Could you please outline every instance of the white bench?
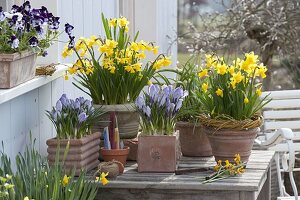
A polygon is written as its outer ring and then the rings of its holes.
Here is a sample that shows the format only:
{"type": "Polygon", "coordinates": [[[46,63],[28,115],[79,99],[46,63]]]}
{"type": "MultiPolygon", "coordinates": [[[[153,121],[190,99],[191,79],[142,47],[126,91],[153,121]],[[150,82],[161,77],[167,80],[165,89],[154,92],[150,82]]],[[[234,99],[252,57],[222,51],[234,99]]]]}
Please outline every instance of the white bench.
{"type": "MultiPolygon", "coordinates": [[[[275,151],[283,158],[282,155],[287,156],[289,152],[300,152],[300,90],[283,90],[285,91],[280,91],[264,92],[262,96],[270,95],[266,98],[273,100],[264,107],[263,114],[265,122],[262,127],[261,132],[258,137],[258,141],[267,141],[262,143],[262,146],[275,151]],[[278,131],[276,135],[275,131],[282,128],[288,128],[292,130],[293,134],[292,142],[288,147],[286,138],[279,136],[278,131]],[[280,143],[277,141],[284,141],[280,143]],[[271,144],[271,142],[275,144],[271,144]]],[[[277,172],[280,194],[281,197],[286,196],[285,190],[281,175],[281,172],[289,172],[281,167],[283,163],[279,164],[279,156],[276,165],[278,171],[277,172]]],[[[293,171],[300,171],[300,168],[296,168],[295,169],[293,165],[293,171]]],[[[273,190],[272,188],[272,192],[276,192],[276,188],[273,190]]],[[[294,165],[293,162],[289,163],[294,165]]],[[[282,159],[281,162],[285,162],[282,159]]]]}

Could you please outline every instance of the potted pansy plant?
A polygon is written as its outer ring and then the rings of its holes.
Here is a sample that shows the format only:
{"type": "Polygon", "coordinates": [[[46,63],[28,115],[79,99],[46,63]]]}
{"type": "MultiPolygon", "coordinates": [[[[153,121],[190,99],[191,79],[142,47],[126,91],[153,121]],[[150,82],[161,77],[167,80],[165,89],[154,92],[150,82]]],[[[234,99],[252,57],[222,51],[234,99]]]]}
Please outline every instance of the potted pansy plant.
{"type": "Polygon", "coordinates": [[[225,62],[224,59],[214,55],[206,55],[206,61],[199,74],[204,79],[199,87],[203,91],[199,92],[198,98],[204,111],[200,116],[199,120],[203,126],[203,131],[207,134],[212,148],[212,152],[215,157],[216,161],[223,161],[228,160],[233,163],[235,154],[239,154],[242,162],[247,162],[250,155],[254,140],[263,121],[260,111],[270,100],[266,100],[267,96],[261,98],[262,88],[260,81],[265,78],[267,69],[263,64],[259,62],[258,56],[252,53],[246,53],[243,59],[238,58],[234,59],[232,63],[225,62]]]}
{"type": "Polygon", "coordinates": [[[176,115],[180,109],[184,100],[187,95],[187,91],[185,91],[180,87],[174,88],[170,85],[168,86],[150,85],[147,92],[137,98],[136,103],[137,108],[141,116],[141,124],[142,132],[138,139],[138,172],[173,172],[176,170],[177,158],[179,151],[178,132],[176,135],[175,131],[176,115]]]}
{"type": "Polygon", "coordinates": [[[14,5],[9,12],[4,12],[2,7],[0,7],[0,84],[0,88],[10,88],[22,83],[33,78],[35,74],[35,69],[34,67],[37,55],[46,56],[47,54],[46,49],[51,46],[52,42],[57,39],[59,34],[58,30],[60,22],[59,21],[59,17],[56,17],[43,6],[37,9],[31,7],[30,2],[26,1],[21,6],[14,5]]]}
{"type": "Polygon", "coordinates": [[[91,101],[81,97],[74,99],[67,98],[66,94],[63,94],[51,111],[47,111],[47,115],[52,122],[55,128],[57,134],[55,138],[47,140],[48,150],[47,148],[49,164],[53,164],[55,162],[57,151],[59,151],[59,158],[63,163],[66,170],[70,171],[75,168],[75,174],[79,174],[82,169],[89,170],[96,167],[99,163],[98,159],[100,147],[100,132],[92,132],[92,127],[94,123],[104,112],[100,109],[95,109],[93,106],[91,101]]]}
{"type": "Polygon", "coordinates": [[[105,111],[109,111],[107,114],[103,115],[98,124],[98,129],[102,131],[109,123],[109,112],[115,112],[117,117],[119,130],[121,139],[130,139],[136,137],[139,129],[139,115],[134,105],[134,102],[142,90],[150,81],[161,67],[171,65],[170,58],[166,57],[162,54],[158,55],[155,59],[146,61],[146,55],[149,53],[154,55],[158,54],[158,47],[150,42],[138,41],[138,33],[131,39],[127,33],[129,28],[127,19],[123,17],[116,19],[106,19],[102,14],[102,20],[105,33],[105,37],[92,36],[89,38],[79,38],[76,42],[71,33],[73,28],[71,25],[66,26],[66,31],[69,35],[70,39],[69,43],[65,48],[62,54],[65,57],[75,53],[78,59],[68,70],[66,74],[75,74],[79,77],[74,84],[77,87],[88,94],[97,106],[101,106],[105,111]]]}

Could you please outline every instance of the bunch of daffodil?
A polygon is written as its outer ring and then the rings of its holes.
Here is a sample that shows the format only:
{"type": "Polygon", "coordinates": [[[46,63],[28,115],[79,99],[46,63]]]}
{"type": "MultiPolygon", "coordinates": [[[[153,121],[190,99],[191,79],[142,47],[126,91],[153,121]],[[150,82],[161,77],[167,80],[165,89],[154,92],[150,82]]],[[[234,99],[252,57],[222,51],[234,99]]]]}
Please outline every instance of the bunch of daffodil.
{"type": "Polygon", "coordinates": [[[216,166],[214,166],[214,170],[215,172],[211,175],[205,178],[207,179],[201,183],[208,183],[219,180],[227,178],[232,176],[236,176],[241,174],[245,172],[245,167],[246,167],[245,163],[243,163],[242,164],[241,159],[239,154],[236,154],[234,160],[236,162],[232,163],[230,163],[227,159],[224,164],[221,160],[218,161],[216,166]]]}
{"type": "Polygon", "coordinates": [[[267,68],[263,64],[259,62],[258,56],[252,52],[250,53],[246,53],[243,59],[237,58],[231,63],[226,63],[223,58],[218,57],[215,55],[206,55],[206,62],[198,74],[202,80],[201,87],[201,91],[198,96],[205,111],[205,114],[209,115],[211,119],[219,118],[240,120],[249,119],[256,115],[263,106],[270,101],[265,101],[266,97],[260,98],[262,91],[262,84],[258,81],[266,78],[266,74],[267,68]]]}
{"type": "MultiPolygon", "coordinates": [[[[171,64],[171,59],[161,54],[151,61],[145,61],[148,54],[158,55],[158,46],[154,46],[153,43],[142,41],[137,41],[138,32],[132,41],[127,33],[129,23],[125,17],[107,20],[102,14],[102,19],[106,37],[104,38],[93,36],[89,38],[81,38],[75,43],[74,37],[70,35],[70,41],[63,52],[63,57],[70,56],[74,51],[79,59],[68,69],[67,74],[77,74],[80,79],[74,85],[85,92],[84,88],[87,88],[94,103],[108,105],[115,104],[132,103],[138,96],[143,88],[148,84],[155,74],[160,68],[171,64]]],[[[69,35],[70,31],[66,30],[69,35]]]]}

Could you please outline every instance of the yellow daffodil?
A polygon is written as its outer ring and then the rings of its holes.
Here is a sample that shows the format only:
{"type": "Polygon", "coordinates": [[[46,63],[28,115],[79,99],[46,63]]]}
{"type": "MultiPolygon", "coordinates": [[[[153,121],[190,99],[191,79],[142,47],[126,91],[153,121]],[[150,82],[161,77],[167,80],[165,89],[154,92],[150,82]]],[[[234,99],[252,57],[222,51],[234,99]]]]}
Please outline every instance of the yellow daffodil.
{"type": "Polygon", "coordinates": [[[130,46],[130,49],[136,52],[138,52],[140,50],[139,46],[136,42],[132,42],[130,46]]]}
{"type": "Polygon", "coordinates": [[[205,55],[206,59],[206,65],[208,68],[212,67],[215,61],[215,60],[214,56],[210,54],[207,54],[205,55]]]}
{"type": "Polygon", "coordinates": [[[110,66],[109,69],[110,73],[115,74],[116,67],[112,66],[110,66]]]}
{"type": "Polygon", "coordinates": [[[219,87],[216,92],[216,95],[222,97],[223,97],[223,89],[222,91],[219,87]]]}
{"type": "Polygon", "coordinates": [[[128,20],[124,17],[122,17],[117,20],[120,27],[120,28],[124,28],[127,27],[128,23],[129,24],[128,20]]]}
{"type": "Polygon", "coordinates": [[[133,69],[137,72],[137,71],[141,71],[142,69],[141,70],[142,63],[136,63],[132,65],[133,69]]]}
{"type": "Polygon", "coordinates": [[[107,46],[108,47],[113,49],[117,47],[118,43],[117,41],[106,39],[106,42],[105,42],[107,46]]]}
{"type": "Polygon", "coordinates": [[[162,65],[165,66],[169,66],[172,62],[170,57],[164,57],[162,60],[162,65]]]}
{"type": "Polygon", "coordinates": [[[223,75],[227,72],[227,68],[229,68],[225,65],[227,64],[218,64],[217,67],[217,73],[221,75],[223,75]]]}
{"type": "Polygon", "coordinates": [[[247,104],[249,103],[249,100],[246,96],[244,99],[244,103],[247,104]]]}
{"type": "Polygon", "coordinates": [[[245,56],[245,61],[246,63],[251,65],[252,64],[256,64],[258,61],[258,56],[253,53],[255,52],[249,52],[251,53],[246,53],[245,56]]]}
{"type": "Polygon", "coordinates": [[[232,66],[228,68],[228,71],[232,76],[235,72],[235,68],[236,67],[232,66]]]}
{"type": "Polygon", "coordinates": [[[262,64],[261,63],[258,67],[258,69],[256,73],[257,76],[262,76],[260,77],[264,79],[265,77],[266,79],[266,74],[265,74],[267,70],[267,68],[262,64]]]}
{"type": "Polygon", "coordinates": [[[244,78],[244,76],[242,75],[240,71],[237,73],[233,73],[232,78],[230,78],[236,82],[236,83],[240,83],[244,78]]]}
{"type": "Polygon", "coordinates": [[[71,74],[75,74],[77,71],[77,67],[75,66],[70,67],[68,68],[68,72],[71,74]]]}
{"type": "Polygon", "coordinates": [[[208,76],[208,69],[205,69],[203,70],[198,73],[198,75],[200,78],[208,76]]]}
{"type": "Polygon", "coordinates": [[[208,83],[203,83],[201,87],[203,92],[206,93],[208,89],[208,83]]]}
{"type": "Polygon", "coordinates": [[[144,41],[142,40],[138,43],[136,44],[138,44],[138,48],[141,50],[151,50],[151,46],[150,46],[144,41]]]}
{"type": "Polygon", "coordinates": [[[115,18],[111,19],[109,21],[109,26],[112,27],[116,27],[117,25],[117,19],[115,18]]]}
{"type": "Polygon", "coordinates": [[[66,175],[65,174],[62,180],[62,183],[65,188],[69,183],[69,179],[71,178],[66,175]]]}
{"type": "Polygon", "coordinates": [[[100,176],[101,177],[96,177],[96,181],[100,181],[99,182],[101,181],[102,185],[104,185],[108,184],[109,181],[108,181],[106,177],[108,176],[108,172],[106,173],[102,172],[100,176]]]}
{"type": "Polygon", "coordinates": [[[69,80],[69,78],[67,74],[64,75],[64,80],[69,80]]]}
{"type": "Polygon", "coordinates": [[[257,89],[256,88],[256,93],[258,96],[262,96],[260,95],[262,94],[261,87],[257,89]]]}
{"type": "Polygon", "coordinates": [[[241,159],[240,154],[235,154],[235,156],[234,161],[237,163],[235,164],[240,164],[241,163],[241,159]]]}
{"type": "Polygon", "coordinates": [[[124,67],[127,72],[131,73],[135,73],[135,72],[134,68],[130,65],[128,65],[124,67]]]}
{"type": "Polygon", "coordinates": [[[146,57],[145,53],[143,52],[139,53],[137,53],[136,56],[140,59],[145,59],[146,57]]]}
{"type": "Polygon", "coordinates": [[[158,54],[158,50],[159,46],[156,46],[151,49],[154,55],[158,54]]]}
{"type": "Polygon", "coordinates": [[[65,45],[63,52],[62,53],[62,57],[65,58],[72,55],[73,51],[73,49],[70,49],[66,46],[65,45]]]}

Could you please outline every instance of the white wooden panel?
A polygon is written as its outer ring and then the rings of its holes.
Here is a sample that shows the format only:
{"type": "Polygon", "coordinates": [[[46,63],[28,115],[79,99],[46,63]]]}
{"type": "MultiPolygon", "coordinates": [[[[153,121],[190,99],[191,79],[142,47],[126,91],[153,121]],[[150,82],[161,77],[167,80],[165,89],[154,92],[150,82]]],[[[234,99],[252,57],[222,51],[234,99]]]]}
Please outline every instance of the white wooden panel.
{"type": "MultiPolygon", "coordinates": [[[[11,117],[10,106],[10,102],[6,102],[2,104],[0,104],[0,128],[1,126],[0,133],[0,141],[4,141],[9,139],[11,136],[11,128],[10,121],[11,117]]],[[[1,150],[1,146],[0,148],[1,150]]]]}
{"type": "MultiPolygon", "coordinates": [[[[293,140],[300,140],[300,132],[299,131],[295,131],[293,132],[295,135],[293,140]]],[[[267,139],[271,138],[275,133],[275,131],[270,133],[265,133],[267,139]]]]}
{"type": "MultiPolygon", "coordinates": [[[[284,152],[288,152],[289,151],[287,145],[283,143],[281,144],[279,144],[273,147],[270,147],[269,150],[278,151],[284,152]]],[[[295,142],[293,145],[294,149],[296,152],[300,152],[300,143],[295,142]]]]}
{"type": "Polygon", "coordinates": [[[52,106],[52,101],[51,94],[52,90],[51,83],[47,83],[49,84],[43,86],[39,88],[39,120],[40,118],[39,127],[40,136],[39,139],[40,149],[39,149],[41,154],[43,155],[47,155],[47,150],[46,152],[47,147],[46,144],[46,140],[52,137],[52,129],[53,127],[51,122],[44,112],[47,110],[51,110],[52,106]]]}
{"type": "Polygon", "coordinates": [[[273,100],[278,99],[300,99],[300,90],[284,90],[280,91],[269,91],[263,92],[262,97],[262,98],[268,95],[269,94],[270,94],[268,98],[275,99],[273,100]]]}
{"type": "Polygon", "coordinates": [[[91,37],[89,36],[93,35],[93,28],[94,24],[92,22],[91,24],[91,19],[93,19],[93,1],[89,0],[90,1],[86,1],[82,0],[84,1],[83,6],[83,16],[84,14],[83,23],[83,27],[84,25],[83,31],[84,37],[91,37]]]}
{"type": "Polygon", "coordinates": [[[287,119],[300,118],[300,110],[278,110],[276,111],[264,111],[263,114],[265,119],[287,119]]]}
{"type": "Polygon", "coordinates": [[[102,28],[101,13],[103,11],[102,8],[102,0],[92,0],[92,3],[93,9],[91,10],[92,14],[92,19],[89,19],[91,24],[92,21],[93,27],[93,34],[97,35],[101,35],[102,36],[104,32],[102,28]]]}
{"type": "Polygon", "coordinates": [[[270,109],[268,108],[274,109],[291,108],[300,108],[300,99],[285,99],[283,100],[273,100],[267,104],[264,108],[265,109],[270,109]]]}
{"type": "Polygon", "coordinates": [[[299,129],[300,129],[300,121],[282,121],[268,122],[266,121],[264,125],[264,130],[270,130],[282,128],[299,129]]]}

